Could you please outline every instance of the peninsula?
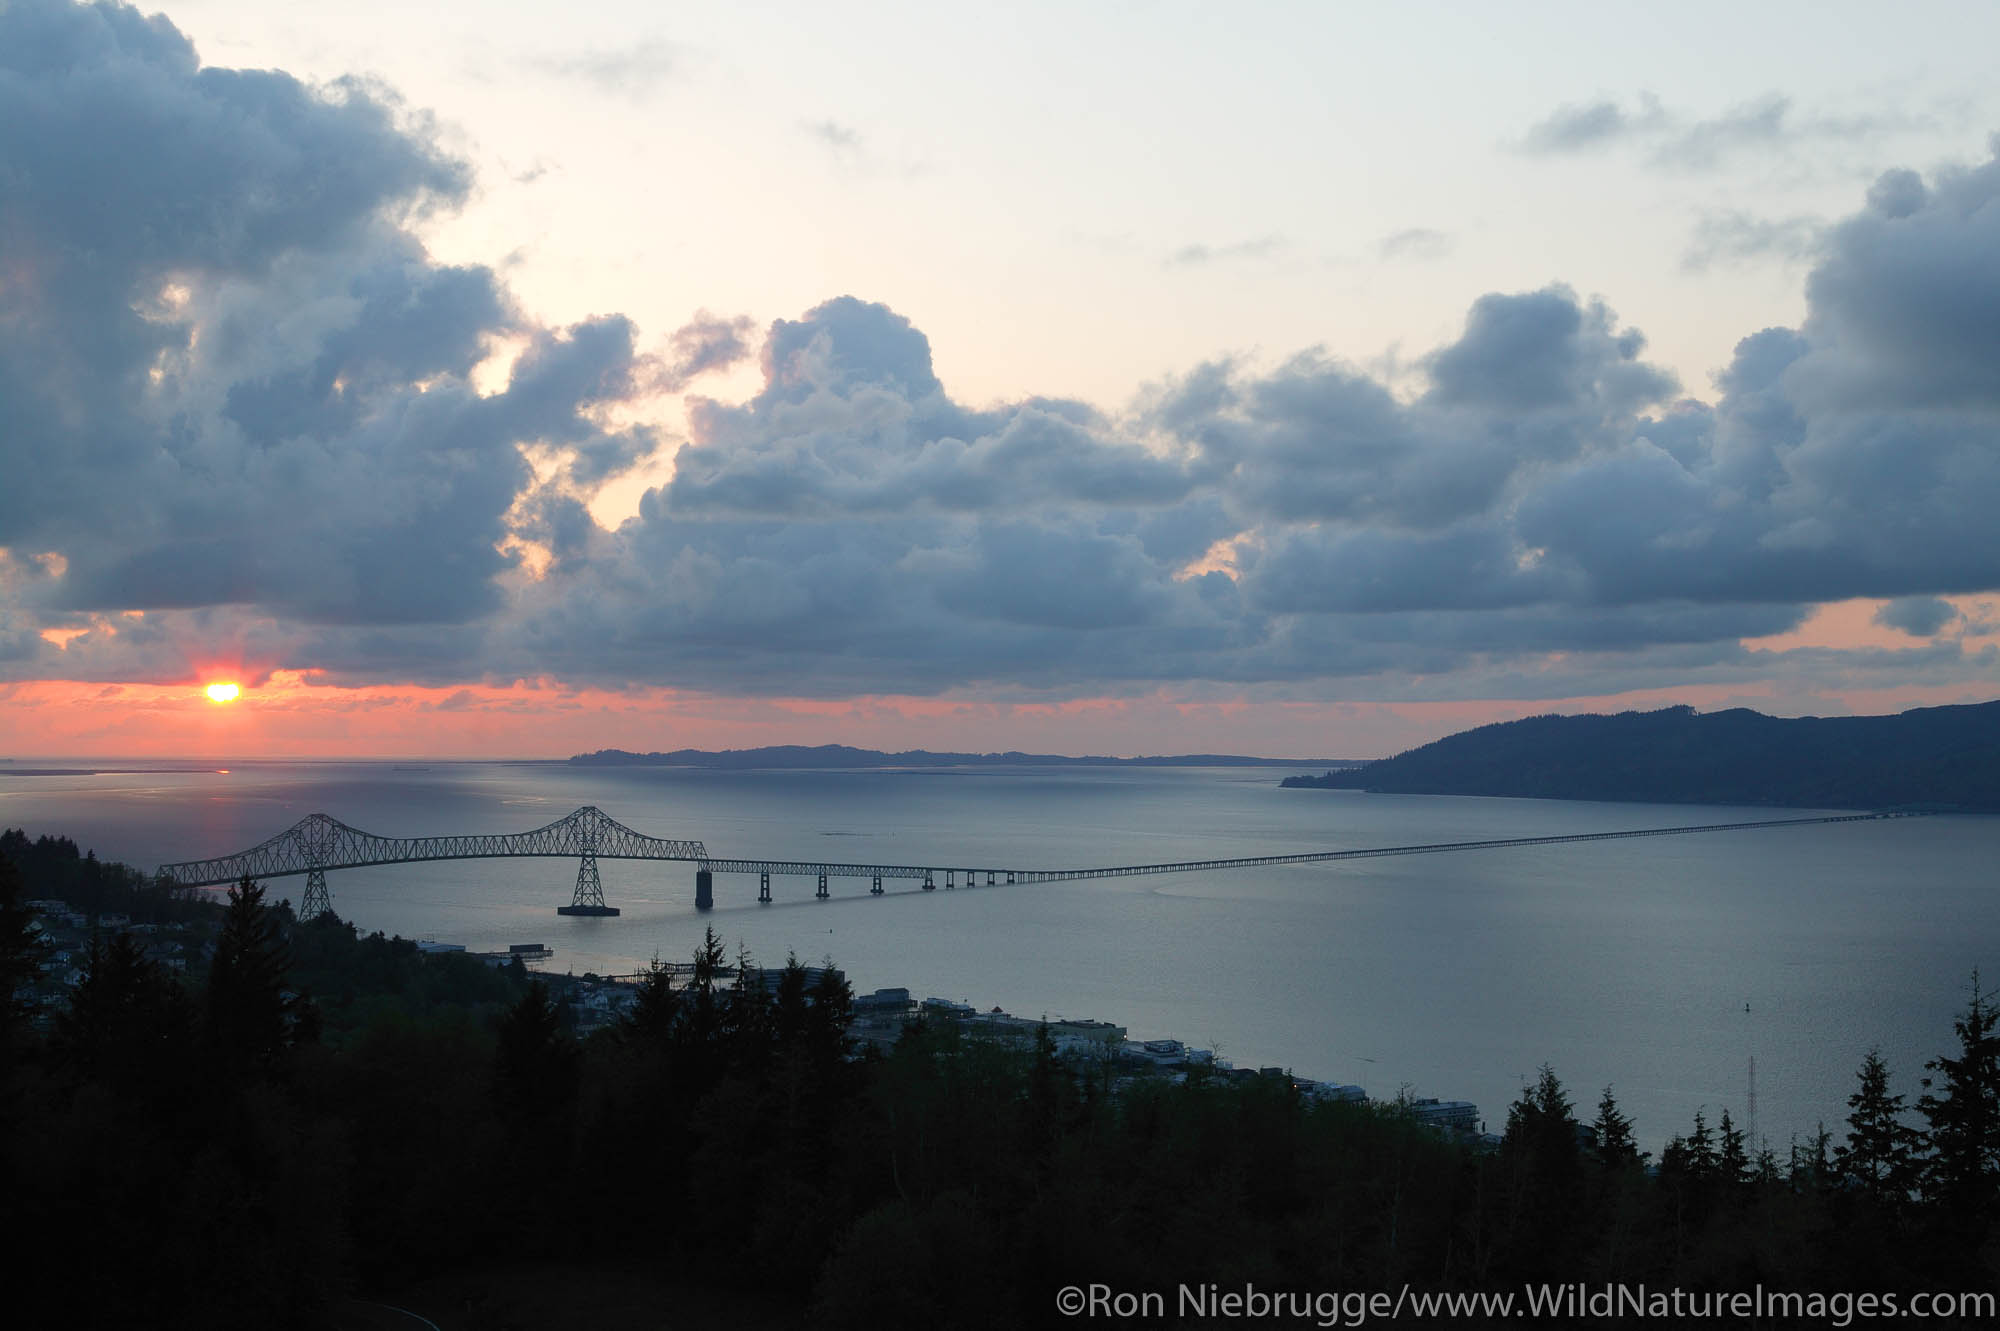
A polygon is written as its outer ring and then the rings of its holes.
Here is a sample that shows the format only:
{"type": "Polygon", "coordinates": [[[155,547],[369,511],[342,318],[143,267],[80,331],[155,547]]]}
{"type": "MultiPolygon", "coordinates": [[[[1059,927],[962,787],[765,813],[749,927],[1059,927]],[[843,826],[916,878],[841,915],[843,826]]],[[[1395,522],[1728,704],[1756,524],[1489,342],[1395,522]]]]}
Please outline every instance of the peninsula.
{"type": "Polygon", "coordinates": [[[1315,776],[1288,776],[1282,785],[1398,793],[1835,808],[1923,808],[1942,811],[2000,812],[2000,701],[1979,704],[1923,708],[1889,716],[1781,719],[1741,708],[1702,714],[1687,706],[1612,715],[1542,716],[1466,730],[1389,758],[1315,776]]]}

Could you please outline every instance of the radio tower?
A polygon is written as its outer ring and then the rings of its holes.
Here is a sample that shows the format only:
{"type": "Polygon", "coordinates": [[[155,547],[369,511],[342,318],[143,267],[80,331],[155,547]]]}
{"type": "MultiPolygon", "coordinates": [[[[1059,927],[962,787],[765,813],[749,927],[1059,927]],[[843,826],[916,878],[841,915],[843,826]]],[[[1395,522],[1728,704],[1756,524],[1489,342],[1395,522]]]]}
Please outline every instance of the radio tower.
{"type": "Polygon", "coordinates": [[[1761,1154],[1762,1148],[1757,1131],[1757,1099],[1756,1092],[1755,1059],[1751,1056],[1748,1062],[1748,1134],[1751,1151],[1753,1155],[1761,1154]]]}

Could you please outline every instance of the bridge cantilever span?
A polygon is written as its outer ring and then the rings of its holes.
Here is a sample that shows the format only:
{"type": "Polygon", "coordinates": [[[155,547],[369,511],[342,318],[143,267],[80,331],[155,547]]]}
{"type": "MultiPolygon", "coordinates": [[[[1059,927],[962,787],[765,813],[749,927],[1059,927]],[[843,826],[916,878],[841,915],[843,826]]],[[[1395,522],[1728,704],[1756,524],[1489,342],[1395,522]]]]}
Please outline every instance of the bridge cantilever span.
{"type": "Polygon", "coordinates": [[[308,877],[300,915],[311,919],[331,908],[324,876],[326,870],[436,860],[507,857],[576,857],[580,864],[575,898],[561,913],[583,915],[618,915],[618,910],[604,904],[596,860],[601,858],[703,861],[708,857],[701,841],[655,838],[636,832],[590,805],[545,826],[524,833],[392,838],[361,831],[320,812],[260,844],[231,856],[161,865],[157,876],[182,887],[230,884],[247,877],[258,879],[304,874],[308,877]]]}

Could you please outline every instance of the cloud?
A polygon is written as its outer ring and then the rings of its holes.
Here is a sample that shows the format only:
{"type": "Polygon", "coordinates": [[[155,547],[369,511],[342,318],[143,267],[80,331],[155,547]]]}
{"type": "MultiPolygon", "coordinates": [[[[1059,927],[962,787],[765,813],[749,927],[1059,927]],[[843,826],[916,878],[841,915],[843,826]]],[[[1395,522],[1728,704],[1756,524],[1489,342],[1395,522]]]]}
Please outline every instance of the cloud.
{"type": "Polygon", "coordinates": [[[1826,228],[1821,220],[1803,215],[1779,219],[1757,218],[1739,211],[1706,215],[1698,222],[1694,236],[1682,258],[1683,270],[1701,273],[1716,265],[1743,266],[1774,258],[1786,262],[1804,261],[1818,254],[1826,228]]]}
{"type": "Polygon", "coordinates": [[[580,83],[605,94],[640,100],[653,93],[681,72],[685,62],[684,52],[675,44],[651,37],[633,45],[550,54],[528,61],[530,68],[548,77],[580,83]]]}
{"type": "Polygon", "coordinates": [[[1768,155],[1824,144],[1842,148],[1936,126],[1936,116],[1897,109],[1842,115],[1798,112],[1792,99],[1774,91],[1705,118],[1668,108],[1652,93],[1641,93],[1632,110],[1609,98],[1562,105],[1527,130],[1514,146],[1519,152],[1536,156],[1563,156],[1605,151],[1621,145],[1645,145],[1644,163],[1653,168],[1681,172],[1709,172],[1743,156],[1768,155]]]}
{"type": "Polygon", "coordinates": [[[1201,267],[1221,262],[1265,259],[1275,257],[1287,248],[1288,243],[1284,237],[1273,234],[1218,246],[1197,243],[1187,245],[1166,256],[1162,265],[1169,268],[1201,267]]]}
{"type": "MultiPolygon", "coordinates": [[[[1048,698],[1201,686],[1240,697],[1556,697],[1700,683],[1737,686],[1783,671],[1844,687],[1990,680],[1996,657],[1941,620],[1940,598],[2000,590],[2000,163],[1881,177],[1857,211],[1818,232],[1800,326],[1747,331],[1707,402],[1692,400],[1607,304],[1561,285],[1477,295],[1458,330],[1395,383],[1313,349],[1270,363],[1220,357],[1163,380],[1120,410],[1045,395],[974,405],[952,396],[922,328],[886,305],[843,295],[764,328],[703,311],[660,343],[617,313],[551,328],[526,315],[490,268],[437,263],[411,225],[461,204],[473,182],[428,124],[377,87],[203,68],[171,24],[123,10],[20,0],[0,12],[0,473],[0,679],[176,680],[226,656],[251,676],[298,669],[341,683],[536,679],[791,696],[916,693],[1048,698]],[[754,356],[761,383],[741,401],[692,396],[670,476],[614,529],[592,519],[591,492],[664,448],[647,404],[754,356]],[[1794,629],[1818,602],[1887,599],[1884,623],[1933,641],[1903,649],[1762,651],[1743,644],[1794,629]]],[[[1669,142],[1642,107],[1548,126],[1544,150],[1624,139],[1669,142]]],[[[1277,254],[1276,236],[1187,252],[1185,266],[1277,254]]],[[[1707,134],[1717,154],[1755,146],[1760,121],[1747,113],[1707,134]]]]}
{"type": "Polygon", "coordinates": [[[1450,254],[1455,244],[1453,237],[1446,233],[1426,228],[1410,228],[1386,235],[1377,245],[1377,255],[1386,260],[1434,261],[1450,254]]]}
{"type": "Polygon", "coordinates": [[[1949,624],[1961,618],[1957,607],[1941,598],[1914,596],[1895,599],[1882,605],[1872,618],[1875,623],[1921,638],[1933,637],[1949,624]]]}
{"type": "Polygon", "coordinates": [[[1665,113],[1655,98],[1645,93],[1638,112],[1628,112],[1608,98],[1586,103],[1562,105],[1528,130],[1520,144],[1523,151],[1540,155],[1567,154],[1597,149],[1652,130],[1665,120],[1665,113]]]}
{"type": "Polygon", "coordinates": [[[807,135],[839,156],[857,153],[863,148],[863,137],[858,130],[830,119],[807,123],[803,128],[807,135]]]}
{"type": "Polygon", "coordinates": [[[660,386],[667,391],[679,391],[694,379],[708,373],[729,369],[747,359],[752,353],[753,320],[746,316],[725,318],[701,309],[691,321],[676,331],[670,339],[671,359],[664,368],[660,386]]]}
{"type": "Polygon", "coordinates": [[[45,609],[80,611],[246,606],[309,623],[402,623],[466,621],[501,609],[506,514],[530,478],[521,445],[556,448],[584,484],[652,446],[645,431],[600,430],[589,413],[631,389],[630,329],[615,318],[549,331],[524,320],[490,269],[436,264],[406,228],[411,220],[458,206],[471,187],[469,168],[438,147],[431,126],[378,88],[347,80],[314,89],[278,72],[201,68],[192,47],[170,24],[123,9],[23,0],[0,11],[0,176],[8,182],[0,305],[0,435],[11,482],[0,493],[0,546],[62,555],[67,572],[35,594],[45,609]],[[504,392],[484,398],[470,384],[473,370],[498,337],[526,337],[530,348],[504,392]]]}

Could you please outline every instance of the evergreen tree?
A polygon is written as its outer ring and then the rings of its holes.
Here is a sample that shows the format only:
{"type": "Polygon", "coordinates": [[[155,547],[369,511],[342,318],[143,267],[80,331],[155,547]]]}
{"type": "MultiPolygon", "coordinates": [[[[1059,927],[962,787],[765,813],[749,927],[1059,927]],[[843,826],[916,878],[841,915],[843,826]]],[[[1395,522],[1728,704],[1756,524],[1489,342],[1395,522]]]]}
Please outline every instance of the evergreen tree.
{"type": "Polygon", "coordinates": [[[744,945],[739,942],[735,980],[722,1013],[724,1034],[731,1064],[746,1070],[760,1069],[768,1058],[773,1036],[771,996],[765,988],[762,975],[744,945]]]}
{"type": "Polygon", "coordinates": [[[1717,1171],[1718,1158],[1713,1134],[1706,1122],[1703,1109],[1699,1108],[1695,1111],[1693,1131],[1684,1139],[1685,1162],[1686,1172],[1692,1177],[1704,1180],[1712,1179],[1717,1171]]]}
{"type": "Polygon", "coordinates": [[[1925,1192],[1961,1221],[1975,1223],[1994,1214],[2000,1194],[2000,1039],[1994,1034],[2000,1011],[1986,1001],[1975,969],[1969,1006],[1953,1025],[1961,1043],[1958,1057],[1939,1057],[1925,1066],[1938,1075],[1938,1091],[1932,1092],[1933,1079],[1925,1078],[1918,1108],[1928,1122],[1931,1154],[1925,1169],[1925,1192]]]}
{"type": "Polygon", "coordinates": [[[682,994],[683,1018],[680,1024],[684,1061],[694,1074],[697,1088],[705,1091],[720,1070],[724,1027],[723,1006],[726,1000],[721,980],[726,971],[726,952],[711,926],[705,930],[704,942],[695,951],[691,977],[682,994]]]}
{"type": "Polygon", "coordinates": [[[293,1041],[296,1004],[286,990],[289,956],[273,911],[265,903],[265,889],[247,875],[229,891],[222,928],[217,938],[206,991],[204,1030],[210,1052],[227,1075],[267,1072],[275,1068],[293,1041]]]}
{"type": "Polygon", "coordinates": [[[852,989],[844,974],[829,961],[809,988],[806,1035],[808,1048],[818,1069],[825,1075],[843,1066],[853,1044],[848,1034],[853,1017],[853,998],[852,989]]]}
{"type": "Polygon", "coordinates": [[[1735,1189],[1750,1180],[1751,1170],[1744,1132],[1735,1126],[1726,1107],[1722,1112],[1719,1124],[1719,1147],[1716,1159],[1716,1170],[1721,1183],[1727,1188],[1735,1189]]]}
{"type": "Polygon", "coordinates": [[[637,986],[634,1001],[620,1022],[619,1029],[627,1039],[650,1049],[664,1049],[670,1044],[681,1015],[681,997],[672,984],[672,972],[655,955],[637,986]]]}
{"type": "Polygon", "coordinates": [[[1834,1166],[1841,1177],[1877,1202],[1899,1206],[1907,1202],[1917,1181],[1917,1154],[1923,1138],[1916,1129],[1903,1121],[1904,1097],[1889,1093],[1889,1070],[1878,1049],[1869,1050],[1859,1071],[1860,1088],[1847,1099],[1850,1110],[1846,1142],[1833,1151],[1834,1166]]]}
{"type": "Polygon", "coordinates": [[[561,1014],[543,981],[531,981],[527,992],[500,1020],[495,1054],[494,1089],[499,1107],[521,1127],[544,1130],[557,1124],[575,1098],[578,1079],[578,1048],[562,1027],[561,1014]]]}
{"type": "Polygon", "coordinates": [[[809,978],[806,970],[795,953],[789,953],[777,986],[772,1016],[775,1041],[783,1048],[803,1047],[811,1018],[808,994],[809,978]]]}
{"type": "Polygon", "coordinates": [[[1630,1118],[1621,1112],[1614,1098],[1612,1087],[1607,1084],[1601,1097],[1593,1127],[1596,1155],[1606,1169],[1622,1169],[1642,1164],[1647,1154],[1637,1150],[1630,1118]]]}
{"type": "Polygon", "coordinates": [[[123,1085],[153,1089],[169,1078],[178,1080],[179,1065],[185,1060],[189,1023],[186,1000],[179,984],[146,958],[130,935],[121,931],[108,944],[93,938],[84,978],[72,993],[68,1008],[57,1017],[53,1044],[59,1059],[89,1076],[103,1074],[123,1085]]]}
{"type": "Polygon", "coordinates": [[[1525,1088],[1511,1107],[1500,1151],[1510,1197],[1508,1239],[1523,1272],[1552,1275],[1562,1268],[1568,1238],[1577,1221],[1581,1190],[1581,1157],[1576,1124],[1567,1094],[1549,1064],[1541,1066],[1535,1086],[1525,1088]]]}

